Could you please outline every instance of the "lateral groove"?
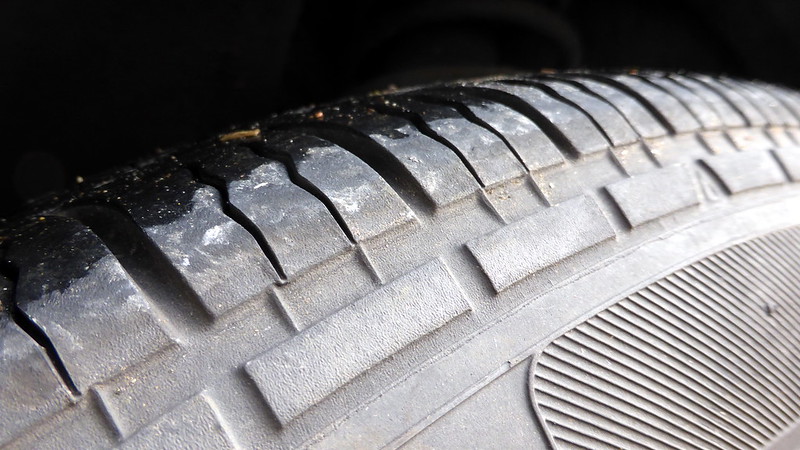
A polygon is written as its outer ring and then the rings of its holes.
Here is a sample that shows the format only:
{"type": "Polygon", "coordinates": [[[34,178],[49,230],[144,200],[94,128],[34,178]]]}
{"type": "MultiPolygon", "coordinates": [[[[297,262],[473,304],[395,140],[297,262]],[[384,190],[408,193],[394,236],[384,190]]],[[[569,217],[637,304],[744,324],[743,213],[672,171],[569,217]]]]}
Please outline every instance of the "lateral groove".
{"type": "Polygon", "coordinates": [[[562,132],[540,111],[517,96],[494,89],[477,86],[467,86],[458,90],[489,100],[500,103],[521,113],[538,126],[567,158],[573,159],[577,159],[580,154],[576,148],[562,132]]]}
{"type": "Polygon", "coordinates": [[[257,225],[240,210],[236,206],[231,203],[227,185],[224,180],[220,179],[205,171],[197,164],[186,166],[193,175],[196,180],[201,183],[216,189],[220,196],[222,204],[221,206],[224,213],[248,232],[254,238],[276,272],[279,277],[279,284],[284,284],[288,278],[274,251],[257,225]]]}
{"type": "Polygon", "coordinates": [[[423,91],[422,93],[416,94],[412,94],[412,97],[426,103],[436,104],[453,108],[467,120],[485,129],[493,134],[504,143],[509,150],[521,165],[530,173],[531,169],[521,156],[519,152],[509,141],[507,137],[487,122],[481,119],[464,104],[457,101],[448,99],[444,96],[438,97],[423,91]]]}
{"type": "Polygon", "coordinates": [[[666,129],[668,134],[676,134],[677,132],[675,128],[656,106],[651,103],[648,99],[639,92],[623,83],[606,76],[581,73],[580,74],[570,75],[576,78],[585,77],[604,84],[610,85],[623,92],[634,99],[643,107],[658,121],[660,125],[666,129]]]}
{"type": "Polygon", "coordinates": [[[212,317],[205,308],[197,293],[158,247],[123,209],[112,203],[88,200],[84,202],[77,202],[69,208],[64,210],[63,214],[80,222],[95,234],[111,252],[137,285],[164,311],[169,311],[172,321],[183,328],[190,329],[212,322],[212,317]]]}
{"type": "MultiPolygon", "coordinates": [[[[19,276],[19,269],[7,261],[0,260],[0,275],[11,281],[11,291],[9,295],[0,297],[4,302],[1,306],[8,314],[12,321],[43,349],[56,373],[57,373],[63,384],[74,397],[80,397],[82,394],[71,376],[55,346],[42,328],[20,308],[16,301],[16,287],[19,276]]],[[[6,380],[7,383],[13,380],[6,380]]]]}
{"type": "Polygon", "coordinates": [[[486,185],[478,173],[473,165],[461,151],[451,142],[432,129],[419,114],[398,106],[393,105],[390,99],[383,97],[383,101],[379,100],[374,100],[368,103],[378,111],[385,114],[400,117],[410,122],[419,132],[451,150],[459,159],[464,166],[470,173],[481,188],[485,188],[486,185]]]}

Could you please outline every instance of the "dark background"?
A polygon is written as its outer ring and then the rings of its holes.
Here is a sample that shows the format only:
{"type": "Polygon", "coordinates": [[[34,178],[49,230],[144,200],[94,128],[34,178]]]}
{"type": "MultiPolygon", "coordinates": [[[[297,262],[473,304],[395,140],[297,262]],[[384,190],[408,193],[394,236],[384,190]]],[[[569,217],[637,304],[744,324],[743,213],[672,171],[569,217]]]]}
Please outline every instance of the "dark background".
{"type": "Polygon", "coordinates": [[[543,68],[647,68],[684,69],[762,79],[800,87],[800,2],[787,0],[669,1],[616,0],[370,1],[307,0],[227,1],[212,7],[200,7],[200,2],[127,5],[108,0],[34,1],[3,1],[0,11],[0,218],[20,212],[26,200],[74,183],[77,176],[86,176],[161,148],[212,135],[235,123],[261,118],[278,111],[378,88],[513,70],[539,70],[543,68]]]}

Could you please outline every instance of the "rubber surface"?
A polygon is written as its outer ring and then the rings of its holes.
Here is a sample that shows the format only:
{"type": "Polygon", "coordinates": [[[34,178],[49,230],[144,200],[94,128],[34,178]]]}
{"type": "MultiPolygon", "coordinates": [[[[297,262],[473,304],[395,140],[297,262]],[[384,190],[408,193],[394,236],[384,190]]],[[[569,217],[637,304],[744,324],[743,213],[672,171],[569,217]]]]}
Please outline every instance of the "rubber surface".
{"type": "Polygon", "coordinates": [[[0,372],[0,443],[13,448],[115,447],[466,447],[762,447],[790,435],[800,417],[797,306],[800,204],[800,94],[773,85],[690,74],[571,74],[486,79],[385,93],[285,114],[84,183],[74,192],[43,202],[35,215],[9,223],[0,233],[0,372]]]}

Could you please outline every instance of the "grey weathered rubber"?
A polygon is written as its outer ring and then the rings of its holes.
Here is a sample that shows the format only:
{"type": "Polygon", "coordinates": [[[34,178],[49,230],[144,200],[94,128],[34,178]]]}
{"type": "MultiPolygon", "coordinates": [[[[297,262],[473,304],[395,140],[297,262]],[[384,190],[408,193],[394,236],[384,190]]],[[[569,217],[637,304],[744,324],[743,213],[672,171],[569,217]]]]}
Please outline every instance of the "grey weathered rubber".
{"type": "Polygon", "coordinates": [[[344,447],[686,447],[733,448],[784,445],[796,436],[800,409],[800,140],[800,93],[768,84],[690,74],[567,74],[485,79],[391,92],[285,114],[83,185],[0,229],[0,444],[11,448],[344,447]]]}

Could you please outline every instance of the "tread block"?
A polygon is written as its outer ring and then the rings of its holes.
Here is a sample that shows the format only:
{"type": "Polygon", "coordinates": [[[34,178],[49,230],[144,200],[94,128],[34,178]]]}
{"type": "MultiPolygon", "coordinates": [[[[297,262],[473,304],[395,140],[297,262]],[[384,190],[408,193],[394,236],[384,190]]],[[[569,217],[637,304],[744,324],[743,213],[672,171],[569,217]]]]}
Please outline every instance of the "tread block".
{"type": "Polygon", "coordinates": [[[467,246],[489,278],[496,292],[500,292],[517,282],[547,267],[600,243],[615,237],[615,232],[595,201],[588,197],[582,196],[545,209],[527,218],[506,226],[490,234],[469,242],[467,246]]]}
{"type": "Polygon", "coordinates": [[[477,117],[486,123],[503,136],[516,151],[529,170],[533,172],[564,163],[564,158],[562,154],[549,137],[532,121],[522,114],[502,104],[493,102],[481,102],[469,99],[459,99],[477,117]]]}
{"type": "Polygon", "coordinates": [[[787,147],[774,150],[774,152],[784,169],[789,176],[791,180],[795,182],[800,181],[800,147],[796,146],[792,147],[787,147]]]}
{"type": "Polygon", "coordinates": [[[788,114],[780,103],[769,95],[762,91],[760,91],[753,84],[745,82],[741,82],[725,77],[720,77],[718,82],[735,89],[753,105],[765,118],[770,125],[789,125],[786,121],[789,117],[783,116],[784,113],[788,114]]]}
{"type": "Polygon", "coordinates": [[[444,262],[437,259],[396,280],[322,321],[300,334],[246,364],[246,371],[256,384],[279,421],[284,425],[324,399],[340,387],[411,343],[436,330],[459,315],[471,310],[471,306],[444,262]]]}
{"type": "Polygon", "coordinates": [[[94,234],[77,222],[69,219],[52,217],[36,223],[21,232],[14,245],[9,246],[7,256],[20,269],[16,292],[18,306],[42,328],[54,345],[78,389],[83,393],[92,384],[117,374],[132,365],[146,361],[149,356],[175,344],[148,303],[146,297],[129,277],[116,259],[94,234]]]}
{"type": "Polygon", "coordinates": [[[211,399],[204,394],[199,394],[156,420],[156,421],[124,441],[120,448],[129,449],[147,449],[184,448],[188,446],[194,448],[238,448],[222,421],[211,399]]]}
{"type": "Polygon", "coordinates": [[[785,104],[775,97],[774,92],[767,89],[762,85],[758,83],[737,81],[729,78],[724,79],[730,83],[745,87],[748,91],[752,93],[753,97],[759,100],[763,106],[765,110],[774,112],[776,120],[772,125],[798,126],[800,123],[795,115],[789,110],[785,104]]]}
{"type": "Polygon", "coordinates": [[[661,137],[667,134],[667,130],[662,126],[654,116],[633,97],[621,90],[612,86],[588,78],[580,77],[573,77],[572,80],[576,82],[611,104],[622,114],[640,136],[647,138],[661,137]]]}
{"type": "Polygon", "coordinates": [[[722,121],[715,111],[699,96],[687,88],[682,86],[667,78],[659,76],[646,76],[645,79],[664,90],[677,99],[687,108],[705,129],[716,129],[723,126],[722,121]]]}
{"type": "Polygon", "coordinates": [[[449,148],[420,132],[408,121],[392,117],[380,123],[379,126],[353,124],[359,129],[384,148],[400,163],[425,191],[425,193],[437,208],[442,208],[476,193],[481,187],[456,154],[449,148]]]}
{"type": "Polygon", "coordinates": [[[180,170],[160,179],[146,190],[124,196],[121,201],[133,218],[178,270],[197,294],[205,309],[211,316],[216,317],[256,296],[265,296],[270,285],[280,278],[254,238],[240,225],[223,213],[221,196],[216,189],[196,183],[188,171],[180,170]]]}
{"type": "Polygon", "coordinates": [[[760,187],[774,185],[786,182],[786,178],[777,162],[769,152],[751,151],[746,152],[722,154],[704,159],[705,164],[716,174],[728,190],[733,194],[760,187]]]}
{"type": "Polygon", "coordinates": [[[639,137],[623,116],[611,105],[585,92],[571,84],[562,81],[544,80],[541,83],[554,90],[557,94],[574,103],[587,113],[593,119],[597,122],[605,133],[609,138],[614,146],[629,144],[638,141],[639,137]]]}
{"type": "Polygon", "coordinates": [[[681,104],[677,98],[649,84],[637,77],[629,75],[615,75],[608,77],[626,86],[640,95],[650,103],[672,126],[679,133],[696,131],[702,128],[701,124],[696,120],[685,106],[681,104]]]}
{"type": "Polygon", "coordinates": [[[676,74],[669,74],[667,77],[676,83],[687,88],[706,102],[710,107],[714,109],[724,125],[732,128],[746,126],[745,118],[731,106],[731,104],[717,92],[701,82],[685,76],[676,74]]]}
{"type": "Polygon", "coordinates": [[[781,103],[783,104],[789,113],[797,119],[800,119],[800,97],[794,91],[777,86],[763,83],[753,83],[771,95],[781,103]]]}
{"type": "MultiPolygon", "coordinates": [[[[290,277],[346,251],[351,245],[346,236],[324,204],[311,194],[292,182],[285,166],[279,162],[266,160],[255,155],[246,149],[215,149],[214,160],[204,161],[203,168],[222,178],[226,182],[230,202],[257,226],[274,252],[285,273],[290,277]]],[[[386,200],[382,205],[392,204],[386,200]]]]}
{"type": "Polygon", "coordinates": [[[0,313],[0,378],[3,382],[0,386],[0,407],[3,411],[0,415],[0,445],[12,439],[26,428],[69,405],[70,395],[51,366],[42,348],[5,315],[0,313]]]}
{"type": "Polygon", "coordinates": [[[368,240],[397,227],[417,222],[416,216],[408,206],[382,177],[356,156],[335,144],[313,136],[293,136],[289,139],[281,141],[276,147],[282,146],[290,156],[299,175],[312,184],[329,200],[347,226],[356,242],[368,240]]]}
{"type": "Polygon", "coordinates": [[[560,101],[548,95],[541,90],[530,86],[492,82],[481,84],[481,87],[497,90],[516,96],[535,108],[557,128],[580,154],[591,154],[609,149],[609,144],[593,123],[579,110],[560,101]]]}
{"type": "Polygon", "coordinates": [[[745,118],[750,125],[758,127],[767,125],[767,120],[759,110],[738,91],[729,87],[713,77],[705,75],[693,75],[694,79],[704,84],[715,91],[734,106],[745,118]]]}
{"type": "Polygon", "coordinates": [[[690,173],[683,166],[675,165],[655,170],[651,172],[614,183],[606,187],[609,193],[620,208],[631,226],[635,227],[677,211],[699,204],[698,196],[690,173]]]}
{"type": "Polygon", "coordinates": [[[521,176],[525,174],[525,169],[502,140],[486,129],[470,122],[458,113],[455,109],[443,106],[429,104],[396,96],[387,98],[387,104],[400,106],[408,111],[413,111],[420,116],[430,128],[453,145],[470,164],[483,185],[489,186],[521,176]]]}

